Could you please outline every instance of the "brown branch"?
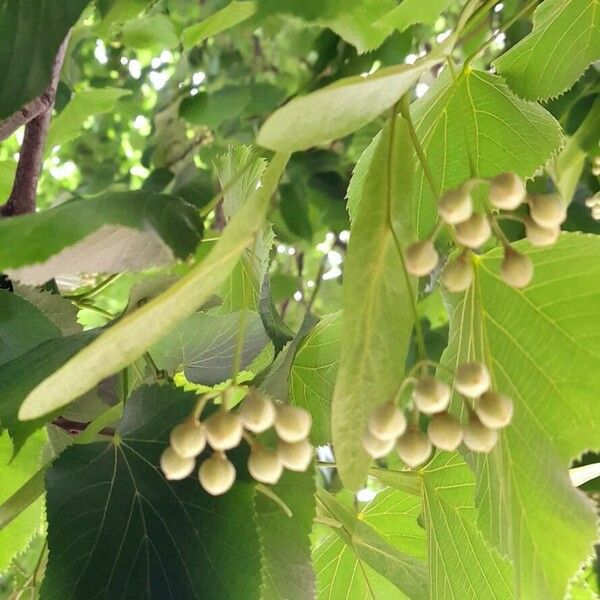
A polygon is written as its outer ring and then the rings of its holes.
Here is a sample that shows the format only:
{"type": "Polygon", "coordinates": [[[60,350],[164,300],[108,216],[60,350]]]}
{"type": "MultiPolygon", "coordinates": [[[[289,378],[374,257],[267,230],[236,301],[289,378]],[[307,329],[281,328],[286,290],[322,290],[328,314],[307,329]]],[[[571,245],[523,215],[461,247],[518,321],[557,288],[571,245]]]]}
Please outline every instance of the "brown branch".
{"type": "Polygon", "coordinates": [[[51,106],[52,101],[49,87],[42,95],[27,103],[18,111],[4,120],[0,122],[0,141],[3,141],[10,137],[14,132],[22,126],[27,124],[32,120],[42,113],[48,110],[51,106]]]}
{"type": "MultiPolygon", "coordinates": [[[[21,148],[13,188],[9,198],[5,204],[0,207],[0,217],[12,216],[35,212],[37,188],[42,166],[45,144],[50,123],[58,85],[68,43],[69,35],[67,35],[58,50],[53,66],[50,85],[43,95],[32,102],[37,101],[46,107],[27,123],[21,148]]],[[[18,114],[23,113],[31,103],[28,103],[18,114]]]]}

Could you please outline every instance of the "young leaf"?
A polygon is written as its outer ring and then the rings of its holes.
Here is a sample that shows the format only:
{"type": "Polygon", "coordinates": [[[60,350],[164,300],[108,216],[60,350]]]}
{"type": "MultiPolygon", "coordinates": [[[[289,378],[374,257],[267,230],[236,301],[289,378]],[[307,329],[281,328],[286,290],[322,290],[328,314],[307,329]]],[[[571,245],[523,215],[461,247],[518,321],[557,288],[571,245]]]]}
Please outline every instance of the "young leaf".
{"type": "Polygon", "coordinates": [[[124,24],[121,30],[122,36],[122,42],[124,46],[138,50],[159,51],[176,47],[179,43],[179,39],[176,28],[171,19],[165,15],[160,14],[157,14],[130,21],[124,24]]]}
{"type": "Polygon", "coordinates": [[[225,598],[258,599],[260,582],[259,542],[253,517],[254,485],[240,478],[226,495],[216,498],[204,493],[195,477],[169,484],[158,467],[160,454],[166,446],[171,428],[188,416],[196,403],[196,396],[169,386],[141,387],[128,401],[114,441],[69,447],[55,462],[46,475],[49,559],[41,595],[49,600],[87,599],[100,593],[107,598],[122,596],[131,598],[143,596],[149,600],[177,599],[218,600],[225,598]]]}
{"type": "Polygon", "coordinates": [[[415,23],[434,24],[435,22],[452,1],[450,0],[430,0],[426,3],[421,0],[403,0],[400,5],[396,7],[377,21],[376,25],[386,26],[403,31],[415,23]]]}
{"type": "Polygon", "coordinates": [[[21,419],[33,419],[66,405],[101,381],[139,358],[147,348],[159,340],[178,324],[197,310],[223,283],[239,259],[240,255],[262,227],[272,195],[287,162],[287,155],[275,155],[262,180],[262,186],[248,202],[238,212],[207,257],[170,288],[137,310],[129,314],[99,336],[92,344],[47,378],[28,395],[19,412],[21,419]]]}
{"type": "Polygon", "coordinates": [[[331,403],[338,366],[342,332],[342,313],[334,313],[323,318],[301,343],[294,358],[290,375],[290,397],[292,402],[307,409],[313,415],[313,426],[311,430],[311,440],[313,444],[320,445],[329,443],[331,439],[331,403]]]}
{"type": "Polygon", "coordinates": [[[262,581],[261,600],[279,600],[286,598],[297,600],[312,600],[315,595],[315,576],[311,564],[310,535],[315,511],[315,489],[314,472],[312,466],[305,473],[294,473],[286,470],[279,482],[270,489],[285,503],[292,512],[291,516],[284,513],[281,506],[265,495],[257,492],[255,496],[255,512],[261,545],[262,581]]]}
{"type": "Polygon", "coordinates": [[[195,125],[203,125],[215,130],[228,119],[233,119],[241,114],[250,101],[250,92],[246,86],[235,86],[231,85],[213,92],[206,92],[202,91],[193,96],[189,96],[182,101],[179,107],[179,115],[188,122],[195,125]]]}
{"type": "Polygon", "coordinates": [[[515,597],[512,591],[512,570],[509,562],[494,548],[489,545],[477,528],[474,501],[475,484],[473,474],[458,454],[441,453],[423,470],[423,505],[429,545],[430,588],[432,600],[505,600],[515,597]]]}
{"type": "Polygon", "coordinates": [[[533,31],[497,59],[494,64],[513,90],[523,97],[535,100],[556,96],[572,86],[590,64],[600,59],[600,4],[598,0],[545,0],[536,9],[533,20],[533,31]]]}
{"type": "Polygon", "coordinates": [[[240,330],[243,336],[240,369],[244,369],[255,359],[269,341],[259,315],[247,310],[224,315],[215,315],[203,313],[195,313],[173,329],[158,343],[151,347],[150,352],[158,367],[172,372],[183,369],[186,379],[192,382],[211,386],[227,380],[232,374],[240,330]]]}
{"type": "Polygon", "coordinates": [[[0,365],[24,353],[48,339],[58,337],[61,333],[58,327],[51,322],[38,308],[16,294],[0,289],[0,365]]]}
{"type": "Polygon", "coordinates": [[[251,17],[256,11],[256,3],[253,1],[239,0],[234,0],[222,9],[204,19],[199,23],[187,27],[182,33],[181,38],[186,49],[200,43],[205,39],[235,26],[251,17]]]}
{"type": "Polygon", "coordinates": [[[476,270],[476,283],[453,310],[449,347],[442,360],[450,367],[467,360],[484,360],[491,372],[494,388],[512,397],[515,405],[513,421],[501,434],[501,443],[493,453],[476,461],[478,480],[477,501],[480,509],[479,524],[485,535],[515,563],[515,597],[560,599],[564,597],[568,580],[588,554],[597,534],[597,519],[591,502],[571,484],[568,474],[569,462],[589,448],[597,448],[600,437],[600,421],[596,405],[600,368],[600,336],[589,320],[600,311],[600,290],[597,284],[600,273],[600,242],[596,237],[579,234],[563,234],[554,248],[533,248],[524,242],[517,243],[517,249],[528,254],[535,264],[533,283],[522,291],[506,286],[499,276],[501,252],[498,248],[483,257],[476,270]]]}
{"type": "Polygon", "coordinates": [[[53,64],[59,48],[71,27],[75,24],[85,7],[89,4],[89,0],[13,0],[0,4],[0,121],[21,108],[25,104],[43,93],[50,82],[53,64]]]}
{"type": "Polygon", "coordinates": [[[400,383],[414,321],[410,280],[405,271],[397,240],[408,242],[412,239],[411,204],[413,166],[410,161],[412,150],[406,122],[395,117],[385,128],[373,153],[369,156],[371,163],[361,189],[364,195],[358,206],[346,257],[344,283],[344,309],[342,321],[342,346],[332,406],[332,437],[339,474],[347,488],[356,489],[365,481],[370,460],[362,447],[361,441],[368,414],[373,407],[394,397],[400,383]],[[402,168],[396,165],[402,156],[402,168]]]}
{"type": "MultiPolygon", "coordinates": [[[[17,457],[13,460],[13,447],[7,431],[0,435],[0,504],[4,503],[17,490],[36,472],[39,466],[42,450],[46,440],[45,434],[39,431],[29,439],[17,457]]],[[[5,572],[12,558],[23,549],[34,534],[41,527],[43,505],[41,499],[26,508],[21,514],[0,530],[0,572],[5,572]]]]}
{"type": "MultiPolygon", "coordinates": [[[[412,114],[418,136],[430,165],[439,167],[433,174],[438,192],[451,188],[474,176],[489,177],[505,171],[512,171],[524,178],[530,178],[562,145],[562,132],[556,120],[539,105],[521,100],[511,93],[501,78],[484,72],[468,70],[453,80],[449,73],[443,74],[429,92],[412,106],[412,114]]],[[[437,217],[437,200],[420,164],[417,171],[413,203],[419,238],[428,234],[437,217]]]]}
{"type": "Polygon", "coordinates": [[[120,98],[130,95],[132,91],[115,88],[107,87],[82,91],[76,93],[65,107],[51,122],[46,142],[46,153],[50,152],[54,146],[63,144],[76,138],[84,123],[91,116],[111,112],[120,98]]]}
{"type": "Polygon", "coordinates": [[[0,269],[6,270],[12,278],[31,285],[42,284],[55,276],[83,272],[98,272],[113,273],[125,270],[137,270],[170,263],[175,257],[184,258],[196,248],[200,238],[202,226],[196,210],[176,197],[139,192],[111,193],[86,200],[73,201],[42,213],[22,216],[17,219],[4,219],[0,221],[0,236],[4,242],[0,250],[0,269]]]}
{"type": "Polygon", "coordinates": [[[295,98],[271,115],[263,125],[258,135],[257,143],[267,148],[288,152],[301,150],[345,136],[371,121],[395,104],[399,99],[418,79],[424,71],[434,66],[440,60],[429,57],[419,61],[413,65],[402,65],[384,68],[367,77],[358,76],[341,79],[332,84],[305,96],[295,98]],[[294,134],[290,136],[290,126],[294,127],[294,134]],[[302,123],[301,128],[293,125],[302,123]]]}
{"type": "Polygon", "coordinates": [[[323,490],[318,490],[319,505],[323,508],[324,514],[338,522],[339,526],[334,529],[337,534],[354,552],[359,562],[364,562],[377,572],[388,580],[412,600],[424,600],[428,598],[427,587],[427,576],[425,563],[420,559],[405,553],[382,537],[367,523],[338,502],[333,496],[323,490]]]}

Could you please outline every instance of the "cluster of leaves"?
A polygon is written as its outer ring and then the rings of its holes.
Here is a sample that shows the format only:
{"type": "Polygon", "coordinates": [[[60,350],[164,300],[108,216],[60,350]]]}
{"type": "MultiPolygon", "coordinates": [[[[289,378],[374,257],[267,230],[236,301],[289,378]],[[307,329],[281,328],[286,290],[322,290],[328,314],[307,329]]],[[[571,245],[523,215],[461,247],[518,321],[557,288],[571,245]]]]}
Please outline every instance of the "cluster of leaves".
{"type": "MultiPolygon", "coordinates": [[[[600,312],[600,227],[584,203],[600,191],[597,166],[600,149],[600,8],[599,0],[304,0],[95,0],[0,0],[0,124],[46,90],[57,49],[70,31],[70,40],[43,157],[36,214],[0,219],[0,387],[0,598],[305,599],[317,598],[443,600],[598,598],[600,579],[592,548],[597,539],[597,481],[578,491],[569,479],[569,466],[598,461],[600,422],[596,401],[600,387],[600,336],[593,325],[600,312]],[[171,429],[192,412],[200,394],[225,389],[233,380],[310,411],[318,462],[308,473],[286,472],[272,488],[256,484],[245,468],[249,448],[243,444],[228,456],[238,470],[235,486],[223,496],[211,497],[195,481],[167,482],[158,466],[171,429]],[[438,286],[439,271],[421,283],[407,273],[404,250],[436,227],[439,195],[469,179],[490,178],[506,171],[518,174],[532,194],[556,190],[569,208],[564,232],[552,248],[532,248],[518,220],[502,221],[502,234],[536,266],[533,282],[523,290],[508,287],[498,275],[502,251],[490,241],[476,257],[474,282],[464,294],[449,294],[438,286]],[[372,465],[360,442],[371,409],[391,398],[424,352],[443,374],[470,360],[487,364],[495,388],[514,398],[514,419],[491,454],[437,452],[426,466],[411,472],[394,456],[372,465]]],[[[20,131],[0,144],[0,201],[10,194],[20,150],[20,131]]],[[[442,256],[453,253],[452,240],[442,234],[437,243],[442,256]]]]}

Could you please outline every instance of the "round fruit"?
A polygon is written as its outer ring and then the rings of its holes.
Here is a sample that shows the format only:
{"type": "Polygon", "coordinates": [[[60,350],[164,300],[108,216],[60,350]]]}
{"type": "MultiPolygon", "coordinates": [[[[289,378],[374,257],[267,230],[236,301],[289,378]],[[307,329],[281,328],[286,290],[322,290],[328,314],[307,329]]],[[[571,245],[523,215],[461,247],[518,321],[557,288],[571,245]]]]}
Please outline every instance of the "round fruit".
{"type": "Polygon", "coordinates": [[[451,396],[450,388],[444,383],[430,376],[426,376],[419,379],[415,384],[413,388],[412,397],[416,407],[423,413],[430,414],[441,412],[447,409],[451,396]]]}
{"type": "Polygon", "coordinates": [[[238,414],[228,411],[224,409],[220,409],[209,417],[205,422],[206,436],[209,443],[213,449],[222,451],[231,449],[238,446],[241,442],[243,431],[242,422],[238,414]]]}
{"type": "Polygon", "coordinates": [[[508,425],[512,418],[514,408],[512,400],[506,395],[493,391],[488,391],[479,398],[475,403],[474,409],[482,424],[493,429],[502,428],[508,425]]]}
{"type": "Polygon", "coordinates": [[[502,173],[492,178],[490,182],[489,200],[494,207],[505,210],[514,210],[525,200],[526,194],[526,188],[523,182],[515,173],[509,172],[502,173]]]}
{"type": "Polygon", "coordinates": [[[439,257],[437,252],[434,247],[433,243],[429,240],[422,240],[409,245],[406,250],[406,267],[409,273],[416,276],[425,276],[432,272],[438,263],[439,257]]]}
{"type": "Polygon", "coordinates": [[[312,424],[312,417],[307,411],[299,407],[287,404],[277,405],[274,426],[279,438],[286,442],[291,443],[298,442],[308,437],[312,424]]]}
{"type": "Polygon", "coordinates": [[[558,227],[550,228],[542,227],[530,218],[526,217],[524,221],[526,230],[526,237],[533,246],[539,247],[550,246],[555,244],[560,234],[560,228],[558,227]]]}
{"type": "Polygon", "coordinates": [[[169,446],[162,453],[160,459],[160,464],[162,472],[167,480],[180,480],[189,476],[192,472],[195,466],[195,458],[182,458],[174,449],[169,446]]]}
{"type": "Polygon", "coordinates": [[[530,283],[533,276],[533,264],[530,258],[507,247],[501,266],[500,274],[505,283],[517,289],[526,287],[530,283]]]}
{"type": "Polygon", "coordinates": [[[549,228],[556,228],[566,220],[567,212],[566,206],[558,194],[545,194],[543,195],[536,195],[529,198],[530,216],[539,226],[549,228]]]}
{"type": "Polygon", "coordinates": [[[443,194],[438,204],[438,211],[442,219],[449,224],[457,224],[465,221],[471,217],[473,210],[472,198],[468,190],[462,187],[455,189],[449,190],[443,194]]]}
{"type": "Polygon", "coordinates": [[[204,460],[200,466],[198,475],[201,486],[210,494],[214,496],[221,495],[228,491],[232,486],[235,480],[236,474],[236,470],[233,464],[223,455],[219,453],[213,453],[208,459],[204,460]]]}
{"type": "Polygon", "coordinates": [[[404,463],[413,468],[422,464],[427,460],[431,453],[432,447],[430,442],[426,435],[419,431],[415,430],[409,430],[397,440],[396,447],[398,454],[404,463]]]}
{"type": "Polygon", "coordinates": [[[455,385],[457,390],[466,397],[473,398],[479,397],[490,388],[491,382],[489,372],[484,364],[477,362],[468,362],[458,366],[455,375],[455,385]]]}
{"type": "Polygon", "coordinates": [[[492,451],[497,442],[498,436],[497,430],[486,427],[476,416],[472,416],[464,430],[464,436],[463,440],[466,447],[475,452],[486,453],[492,451]]]}
{"type": "Polygon", "coordinates": [[[381,458],[388,455],[392,449],[396,440],[394,438],[387,440],[383,440],[375,436],[367,429],[366,429],[363,435],[362,440],[363,447],[370,456],[375,459],[381,458]]]}
{"type": "Polygon", "coordinates": [[[433,445],[442,450],[450,452],[456,450],[462,441],[463,433],[461,424],[451,415],[447,413],[441,413],[434,416],[430,419],[427,432],[429,439],[433,445]]]}
{"type": "Polygon", "coordinates": [[[194,458],[202,452],[206,444],[206,435],[203,425],[194,419],[189,419],[173,428],[170,434],[170,446],[183,458],[194,458]]]}
{"type": "Polygon", "coordinates": [[[244,401],[239,412],[243,424],[246,429],[255,433],[260,433],[265,431],[273,425],[275,420],[275,408],[271,400],[256,390],[252,390],[248,395],[244,401]]]}
{"type": "Polygon", "coordinates": [[[456,259],[448,262],[443,269],[440,278],[443,284],[450,292],[457,293],[462,292],[469,288],[473,280],[473,268],[471,263],[466,256],[461,256],[456,259]]]}
{"type": "Polygon", "coordinates": [[[368,428],[373,435],[381,440],[387,441],[394,440],[399,436],[403,434],[406,429],[406,418],[403,412],[391,401],[383,404],[375,408],[371,414],[368,423],[368,428]]]}
{"type": "Polygon", "coordinates": [[[305,439],[298,442],[290,443],[280,440],[278,441],[277,451],[279,458],[285,468],[292,471],[303,472],[307,470],[312,460],[313,450],[308,440],[305,439]]]}
{"type": "Polygon", "coordinates": [[[484,244],[491,236],[491,227],[486,216],[479,213],[474,213],[469,219],[455,226],[455,232],[457,240],[462,244],[471,248],[477,248],[484,244]]]}
{"type": "Polygon", "coordinates": [[[248,469],[253,478],[260,482],[270,484],[275,484],[281,476],[283,471],[283,465],[276,451],[259,445],[254,445],[251,450],[247,463],[248,469]]]}

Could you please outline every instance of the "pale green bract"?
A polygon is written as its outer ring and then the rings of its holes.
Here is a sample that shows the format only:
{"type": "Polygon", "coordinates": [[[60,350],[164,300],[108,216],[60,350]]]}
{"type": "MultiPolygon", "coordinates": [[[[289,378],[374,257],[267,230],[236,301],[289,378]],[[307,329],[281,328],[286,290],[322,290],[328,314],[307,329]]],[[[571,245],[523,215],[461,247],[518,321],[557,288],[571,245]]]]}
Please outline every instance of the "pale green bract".
{"type": "Polygon", "coordinates": [[[33,419],[66,405],[105,378],[123,368],[141,356],[144,351],[197,309],[222,285],[237,262],[241,254],[262,226],[269,206],[271,196],[287,163],[288,156],[276,154],[266,171],[261,186],[252,198],[240,209],[208,256],[185,276],[163,293],[121,320],[36,387],[25,399],[19,411],[19,418],[25,420],[33,419]]]}
{"type": "Polygon", "coordinates": [[[560,94],[572,86],[590,64],[600,58],[600,0],[545,0],[536,10],[533,21],[533,31],[494,61],[494,65],[516,93],[528,99],[546,99],[560,94]]]}

